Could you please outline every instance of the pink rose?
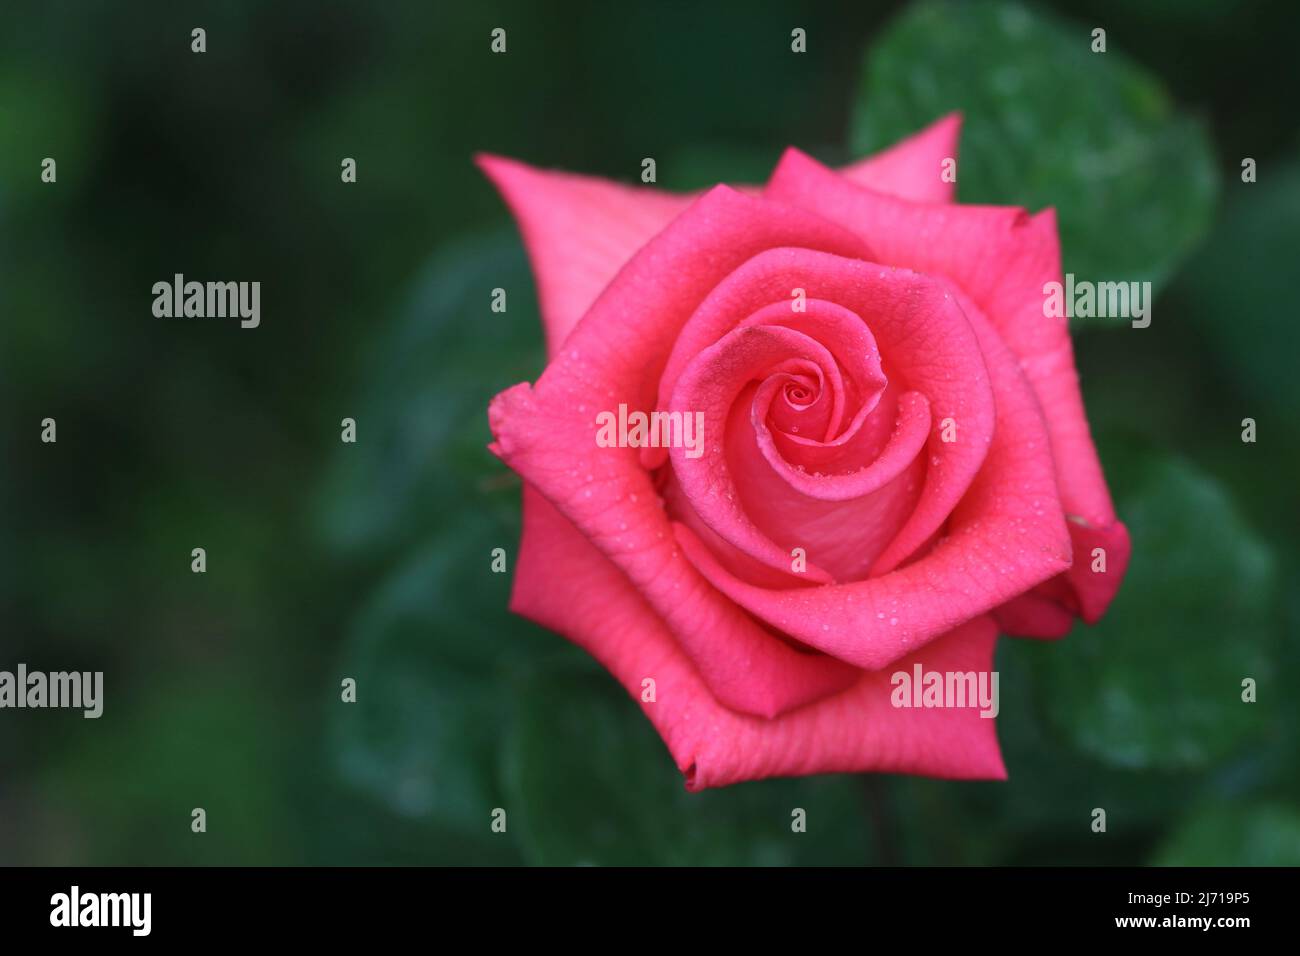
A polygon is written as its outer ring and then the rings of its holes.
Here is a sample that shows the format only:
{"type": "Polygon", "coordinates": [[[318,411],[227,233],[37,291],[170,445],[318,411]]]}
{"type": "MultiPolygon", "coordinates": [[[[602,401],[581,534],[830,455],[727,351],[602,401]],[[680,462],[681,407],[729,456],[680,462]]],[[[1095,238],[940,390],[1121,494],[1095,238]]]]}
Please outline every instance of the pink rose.
{"type": "Polygon", "coordinates": [[[886,771],[958,778],[1005,778],[993,722],[972,705],[912,706],[897,674],[989,674],[998,630],[1021,636],[1060,637],[1077,617],[1096,622],[1116,592],[1130,553],[1127,531],[1116,518],[1085,418],[1065,319],[1045,316],[1044,285],[1062,277],[1054,212],[957,205],[940,169],[956,152],[960,118],[952,115],[880,154],[837,172],[790,148],[762,189],[718,187],[695,197],[537,169],[496,156],[479,159],[518,219],[537,279],[550,359],[538,382],[504,390],[490,405],[493,452],[524,478],[524,526],[511,609],[571,638],[612,671],[655,725],[692,790],[767,777],[838,771],[886,771]],[[639,415],[703,427],[699,434],[621,429],[619,442],[597,439],[622,406],[620,426],[639,415]]]}

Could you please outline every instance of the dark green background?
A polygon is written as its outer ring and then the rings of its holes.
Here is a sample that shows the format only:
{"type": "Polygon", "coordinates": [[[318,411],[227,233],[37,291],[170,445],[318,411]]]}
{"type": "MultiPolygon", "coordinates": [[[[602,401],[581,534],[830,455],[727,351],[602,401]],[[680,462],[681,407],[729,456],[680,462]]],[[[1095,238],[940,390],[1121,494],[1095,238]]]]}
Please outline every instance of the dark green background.
{"type": "Polygon", "coordinates": [[[698,4],[158,3],[6,4],[0,28],[0,668],[104,670],[105,714],[0,711],[0,863],[1300,863],[1296,600],[1300,402],[1294,378],[1300,191],[1294,4],[1092,2],[1006,9],[892,4],[698,4]],[[1076,337],[1084,393],[1120,511],[1134,532],[1134,568],[1106,623],[1054,644],[1001,641],[1002,737],[1011,781],[976,784],[853,775],[760,783],[692,796],[635,706],[576,649],[504,612],[509,577],[488,572],[489,549],[516,545],[518,482],[485,453],[487,397],[540,371],[542,348],[528,267],[503,205],[469,161],[476,149],[633,182],[648,155],[670,189],[760,178],[789,143],[838,163],[960,106],[967,110],[959,192],[962,199],[1060,207],[1067,267],[1089,278],[1162,280],[1151,329],[1094,321],[1076,337]],[[178,271],[195,278],[262,281],[262,325],[152,317],[150,286],[178,271]],[[508,29],[508,55],[489,54],[489,30],[508,29]],[[341,157],[358,159],[359,183],[339,183],[341,157]],[[342,677],[359,680],[359,703],[338,702],[342,677]],[[1087,51],[1093,26],[1109,31],[1105,56],[1087,51]],[[342,417],[358,419],[358,444],[339,443],[342,417]],[[1259,680],[1259,703],[1240,703],[1243,676],[1259,680]],[[58,184],[38,181],[43,157],[58,159],[58,184]],[[789,833],[791,808],[808,810],[808,833],[789,833]],[[510,293],[506,316],[488,310],[494,286],[510,293]],[[190,53],[192,27],[207,28],[208,53],[190,53]],[[190,573],[190,549],[207,549],[208,573],[190,573]],[[491,834],[489,812],[507,808],[509,832],[491,834]],[[58,444],[38,440],[45,416],[58,419],[58,444]],[[1258,420],[1258,443],[1240,442],[1241,418],[1258,420]],[[790,54],[794,26],[808,30],[808,53],[790,54]],[[1239,181],[1244,156],[1259,161],[1258,183],[1239,181]],[[209,832],[190,833],[190,809],[202,806],[209,832]],[[1107,833],[1091,832],[1092,808],[1107,809],[1107,833]]]}

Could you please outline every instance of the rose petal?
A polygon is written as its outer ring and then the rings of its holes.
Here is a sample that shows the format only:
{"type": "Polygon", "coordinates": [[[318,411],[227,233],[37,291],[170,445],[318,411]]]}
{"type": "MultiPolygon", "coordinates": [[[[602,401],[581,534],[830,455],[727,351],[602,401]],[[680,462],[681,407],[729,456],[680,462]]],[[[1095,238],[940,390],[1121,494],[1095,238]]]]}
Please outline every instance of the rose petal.
{"type": "MultiPolygon", "coordinates": [[[[735,458],[729,452],[734,442],[754,444],[754,430],[744,407],[735,426],[727,424],[741,392],[758,378],[800,360],[824,367],[836,365],[829,352],[809,336],[786,327],[751,325],[737,329],[698,355],[680,377],[670,408],[675,412],[702,415],[706,454],[693,458],[691,449],[680,447],[671,448],[674,476],[698,515],[721,538],[754,559],[776,569],[789,569],[791,558],[787,548],[777,545],[755,525],[755,518],[761,516],[767,505],[760,499],[743,499],[730,470],[735,458]]],[[[832,578],[813,561],[809,560],[806,575],[809,581],[828,583],[832,578]]],[[[827,387],[842,389],[837,380],[827,387]]]]}
{"type": "MultiPolygon", "coordinates": [[[[1006,779],[993,719],[978,717],[978,708],[899,708],[892,705],[891,672],[861,674],[849,689],[771,720],[736,713],[718,703],[669,631],[619,570],[555,509],[536,495],[526,494],[529,527],[520,556],[519,566],[564,568],[565,574],[516,580],[511,609],[569,637],[599,660],[639,702],[646,677],[655,680],[655,701],[639,703],[665,742],[690,791],[770,777],[835,772],[875,772],[907,773],[954,779],[1006,779]]],[[[928,645],[922,652],[900,661],[897,669],[909,671],[919,662],[926,672],[990,672],[997,629],[986,616],[970,622],[928,645]]]]}
{"type": "MultiPolygon", "coordinates": [[[[859,232],[883,261],[950,278],[987,316],[1020,363],[1037,396],[1047,424],[1061,498],[1067,513],[1080,520],[1071,524],[1072,537],[1083,527],[1105,530],[1115,567],[1127,564],[1128,532],[1118,523],[1084,413],[1066,320],[1044,316],[1045,283],[1061,280],[1059,241],[1052,209],[1032,216],[1016,208],[912,203],[856,185],[796,150],[788,150],[770,180],[765,194],[810,209],[859,232]]],[[[1120,572],[1101,579],[1081,578],[1077,570],[1070,575],[1085,620],[1098,619],[1119,587],[1120,572]]],[[[1087,542],[1076,540],[1076,550],[1081,556],[1087,542]]]]}
{"type": "MultiPolygon", "coordinates": [[[[734,472],[739,478],[737,490],[748,514],[788,554],[801,547],[810,569],[814,563],[840,582],[862,579],[915,510],[926,472],[925,457],[920,453],[930,434],[928,404],[920,393],[908,392],[899,403],[898,428],[888,437],[881,453],[858,472],[839,475],[796,470],[774,450],[770,432],[760,424],[757,435],[733,425],[728,434],[741,436],[728,442],[734,472]]],[[[860,428],[854,437],[868,434],[860,428]]]]}
{"type": "MultiPolygon", "coordinates": [[[[993,399],[978,340],[946,285],[908,271],[803,249],[773,249],[754,257],[717,285],[691,317],[679,337],[660,382],[660,394],[674,386],[677,366],[685,367],[683,355],[699,355],[720,339],[740,315],[748,316],[773,302],[789,300],[791,288],[803,288],[810,299],[831,301],[865,318],[880,351],[909,389],[921,392],[930,402],[932,416],[940,425],[948,418],[957,424],[960,440],[946,443],[940,430],[932,434],[927,450],[931,461],[917,508],[878,560],[874,573],[884,573],[914,553],[943,524],[978,472],[994,429],[993,399]]],[[[720,488],[733,482],[720,471],[726,463],[707,455],[694,461],[674,458],[674,467],[681,476],[685,468],[709,473],[700,481],[720,488]]],[[[674,390],[672,404],[679,402],[674,390]]]]}
{"type": "Polygon", "coordinates": [[[1074,547],[1074,563],[1065,577],[1078,604],[1078,612],[1086,623],[1095,623],[1103,615],[1125,574],[1130,556],[1131,546],[1128,531],[1123,523],[1115,521],[1103,527],[1093,527],[1078,516],[1067,513],[1067,521],[1074,547]],[[1104,552],[1104,570],[1093,570],[1101,566],[1097,549],[1104,552]]]}
{"type": "MultiPolygon", "coordinates": [[[[622,266],[643,245],[698,198],[699,193],[680,194],[650,187],[630,186],[602,178],[541,169],[504,157],[479,153],[475,161],[501,193],[516,218],[530,258],[536,281],[549,354],[554,354],[585,311],[622,266]]],[[[931,165],[935,156],[954,156],[961,117],[953,113],[889,149],[845,168],[844,173],[861,184],[907,198],[948,201],[953,187],[918,171],[931,165]]],[[[756,192],[758,188],[741,186],[740,191],[756,192]]]]}
{"type": "MultiPolygon", "coordinates": [[[[702,630],[688,630],[677,646],[702,677],[709,693],[723,706],[769,718],[853,686],[860,672],[835,659],[802,651],[760,629],[733,608],[720,612],[702,583],[693,593],[678,589],[674,620],[667,622],[638,598],[638,609],[655,618],[657,627],[669,627],[681,634],[680,621],[697,618],[702,630]]],[[[583,600],[571,603],[573,609],[596,602],[600,606],[586,625],[596,631],[621,627],[618,607],[622,595],[637,592],[624,575],[590,543],[536,490],[525,484],[523,503],[523,532],[512,595],[512,610],[536,617],[521,609],[551,600],[551,596],[573,589],[583,592],[583,600]],[[591,552],[621,579],[619,588],[596,584],[589,574],[587,555],[570,559],[570,551],[591,552]],[[579,550],[571,546],[574,537],[585,546],[579,550]]],[[[685,564],[679,556],[672,560],[685,564]]]]}
{"type": "Polygon", "coordinates": [[[929,126],[879,153],[840,169],[841,175],[856,184],[905,199],[921,202],[948,203],[954,199],[956,183],[943,181],[943,161],[957,158],[962,118],[960,113],[954,112],[937,120],[929,126]]]}
{"type": "MultiPolygon", "coordinates": [[[[1059,601],[1045,595],[1036,588],[1011,600],[994,611],[993,615],[1002,633],[1014,636],[1034,637],[1055,639],[1063,637],[1069,633],[1075,622],[1075,615],[1064,607],[1059,601]]],[[[1063,580],[1061,575],[1052,581],[1063,580]]]]}
{"type": "Polygon", "coordinates": [[[720,563],[741,580],[766,589],[811,585],[819,568],[838,581],[859,580],[912,513],[924,476],[924,463],[917,450],[929,436],[928,404],[917,392],[904,395],[899,428],[870,467],[855,475],[831,476],[799,473],[782,460],[778,470],[767,450],[757,447],[768,430],[755,437],[747,417],[750,399],[744,394],[734,407],[725,442],[733,473],[744,477],[734,488],[746,517],[788,557],[778,566],[763,564],[714,532],[700,517],[670,468],[664,490],[668,516],[690,528],[710,549],[720,563]],[[801,550],[804,566],[796,564],[797,548],[801,550]]]}
{"type": "Polygon", "coordinates": [[[538,169],[510,159],[480,154],[475,161],[503,195],[518,223],[534,272],[549,354],[554,354],[603,288],[636,251],[692,203],[692,197],[649,188],[632,187],[604,179],[538,169]]]}

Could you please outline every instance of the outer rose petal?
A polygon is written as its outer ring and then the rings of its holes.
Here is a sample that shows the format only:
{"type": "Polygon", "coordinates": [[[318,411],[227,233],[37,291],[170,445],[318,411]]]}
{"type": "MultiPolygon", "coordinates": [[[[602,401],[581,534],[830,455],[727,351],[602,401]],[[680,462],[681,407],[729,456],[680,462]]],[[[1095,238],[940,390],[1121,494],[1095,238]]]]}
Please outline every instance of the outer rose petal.
{"type": "Polygon", "coordinates": [[[987,316],[1018,360],[1037,396],[1045,417],[1061,495],[1074,542],[1075,560],[1067,579],[1072,585],[1080,614],[1089,622],[1099,619],[1118,588],[1129,553],[1128,534],[1116,516],[1085,417],[1066,320],[1044,316],[1044,284],[1061,280],[1059,242],[1052,210],[1032,216],[1016,208],[912,203],[861,187],[791,148],[773,173],[766,195],[802,206],[860,232],[880,261],[951,279],[987,316]],[[1091,546],[1107,547],[1109,571],[1104,576],[1091,573],[1091,546]]]}
{"type": "Polygon", "coordinates": [[[1107,529],[1071,528],[1076,563],[1068,573],[1048,581],[996,610],[995,616],[1004,632],[1011,635],[1050,638],[1062,637],[1070,631],[1081,608],[1080,595],[1088,592],[1089,588],[1106,587],[1105,580],[1109,575],[1121,580],[1126,570],[1129,548],[1126,528],[1119,522],[1107,529]],[[1122,535],[1121,546],[1114,547],[1117,535],[1122,535]],[[1103,549],[1106,558],[1096,551],[1097,547],[1103,549]]]}
{"type": "MultiPolygon", "coordinates": [[[[656,701],[640,705],[664,740],[690,791],[776,776],[795,776],[828,772],[892,772],[958,779],[1006,779],[993,719],[979,717],[977,708],[896,709],[891,703],[891,671],[867,672],[848,690],[771,720],[736,713],[718,704],[668,630],[620,571],[554,508],[532,490],[525,491],[525,509],[530,532],[525,537],[519,563],[565,569],[544,581],[516,577],[511,609],[565,635],[597,658],[639,702],[644,678],[656,681],[656,701]]],[[[920,663],[925,671],[990,672],[997,627],[983,616],[965,624],[897,664],[899,671],[920,663]]]]}
{"type": "Polygon", "coordinates": [[[689,206],[694,198],[651,188],[632,187],[599,178],[542,170],[505,158],[481,154],[476,161],[504,197],[519,224],[535,275],[549,355],[556,352],[576,323],[623,264],[653,236],[689,206]]]}
{"type": "Polygon", "coordinates": [[[994,616],[1001,630],[1009,635],[1049,638],[1065,637],[1075,624],[1075,616],[1060,603],[1039,593],[1035,589],[1008,602],[995,610],[994,616]]]}
{"type": "Polygon", "coordinates": [[[945,182],[942,176],[944,159],[956,159],[962,119],[961,114],[955,112],[943,117],[924,129],[881,152],[841,169],[839,173],[856,184],[905,199],[921,202],[948,203],[954,199],[956,182],[945,182]]]}
{"type": "MultiPolygon", "coordinates": [[[[535,275],[549,355],[555,353],[584,312],[632,254],[690,205],[699,194],[681,194],[565,172],[540,169],[506,158],[481,153],[475,161],[502,194],[519,224],[535,275]]],[[[843,169],[846,176],[866,186],[909,199],[950,202],[953,185],[941,182],[938,171],[943,157],[955,157],[961,115],[953,113],[889,149],[843,169]]]]}

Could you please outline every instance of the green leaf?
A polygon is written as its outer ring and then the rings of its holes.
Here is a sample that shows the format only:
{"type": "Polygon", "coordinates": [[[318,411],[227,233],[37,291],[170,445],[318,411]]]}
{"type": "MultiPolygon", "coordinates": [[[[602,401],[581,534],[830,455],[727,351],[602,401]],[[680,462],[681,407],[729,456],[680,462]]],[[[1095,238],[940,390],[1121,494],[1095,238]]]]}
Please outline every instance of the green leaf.
{"type": "Polygon", "coordinates": [[[990,2],[924,2],[908,8],[870,50],[853,120],[852,143],[861,154],[880,149],[956,109],[965,115],[958,167],[958,191],[962,202],[1057,208],[1062,239],[1064,268],[1084,281],[1164,281],[1208,229],[1217,190],[1217,174],[1202,125],[1178,113],[1158,80],[1115,50],[1125,38],[1110,35],[1106,53],[1091,53],[1091,27],[1063,21],[1015,4],[990,2]]]}
{"type": "MultiPolygon", "coordinates": [[[[843,776],[763,781],[689,794],[665,747],[638,707],[607,675],[557,668],[536,674],[519,687],[516,714],[506,748],[505,765],[510,830],[521,841],[530,862],[543,865],[766,865],[870,862],[872,849],[865,822],[866,805],[860,777],[843,776]],[[806,812],[806,833],[791,830],[796,808],[806,812]]],[[[574,650],[575,661],[585,658],[574,650]]]]}
{"type": "Polygon", "coordinates": [[[344,556],[387,554],[437,531],[450,517],[467,508],[486,508],[505,516],[518,511],[518,482],[488,451],[487,403],[498,392],[518,382],[536,378],[545,363],[541,329],[529,266],[517,236],[512,230],[451,244],[437,254],[416,284],[410,303],[396,319],[385,325],[365,365],[361,391],[352,402],[339,405],[338,416],[357,419],[357,443],[338,443],[335,459],[315,502],[316,522],[328,546],[344,556]],[[493,289],[506,290],[506,312],[491,311],[493,289]]]}
{"type": "Polygon", "coordinates": [[[1116,507],[1132,535],[1132,560],[1120,592],[1104,619],[1096,627],[1078,627],[1065,641],[1036,648],[1037,689],[1055,729],[1084,752],[1113,767],[1176,769],[1199,768],[1238,754],[1243,742],[1276,730],[1277,699],[1284,693],[1274,680],[1280,620],[1275,599],[1276,574],[1271,552],[1241,520],[1230,499],[1214,480],[1184,462],[1143,451],[1128,461],[1109,455],[1111,484],[1120,490],[1116,507]],[[1257,683],[1258,703],[1243,703],[1242,681],[1249,677],[1257,683]]]}
{"type": "Polygon", "coordinates": [[[912,865],[1134,865],[1147,861],[1151,842],[1167,827],[1172,807],[1182,806],[1199,783],[1196,774],[1115,768],[1081,755],[1049,734],[1034,703],[1034,665],[1037,657],[1061,651],[1061,644],[1005,638],[999,641],[997,652],[1001,706],[997,731],[1008,773],[1007,781],[971,782],[905,778],[894,780],[895,802],[909,811],[901,815],[903,862],[912,865]],[[1098,806],[1107,809],[1108,829],[1104,837],[1092,832],[1092,810],[1098,806]]]}
{"type": "Polygon", "coordinates": [[[332,751],[342,778],[393,814],[443,833],[456,833],[476,849],[480,860],[497,859],[514,851],[510,840],[494,838],[489,826],[491,810],[504,802],[497,779],[498,749],[509,711],[508,674],[527,669],[532,659],[553,649],[559,641],[507,611],[510,574],[491,571],[490,552],[497,545],[511,553],[518,533],[486,512],[466,512],[431,540],[384,583],[351,627],[338,673],[356,680],[356,703],[342,703],[339,684],[330,692],[332,751]]]}
{"type": "Polygon", "coordinates": [[[1300,815],[1294,807],[1268,803],[1245,803],[1234,801],[1203,806],[1186,819],[1158,853],[1155,862],[1158,866],[1300,866],[1300,815]]]}

